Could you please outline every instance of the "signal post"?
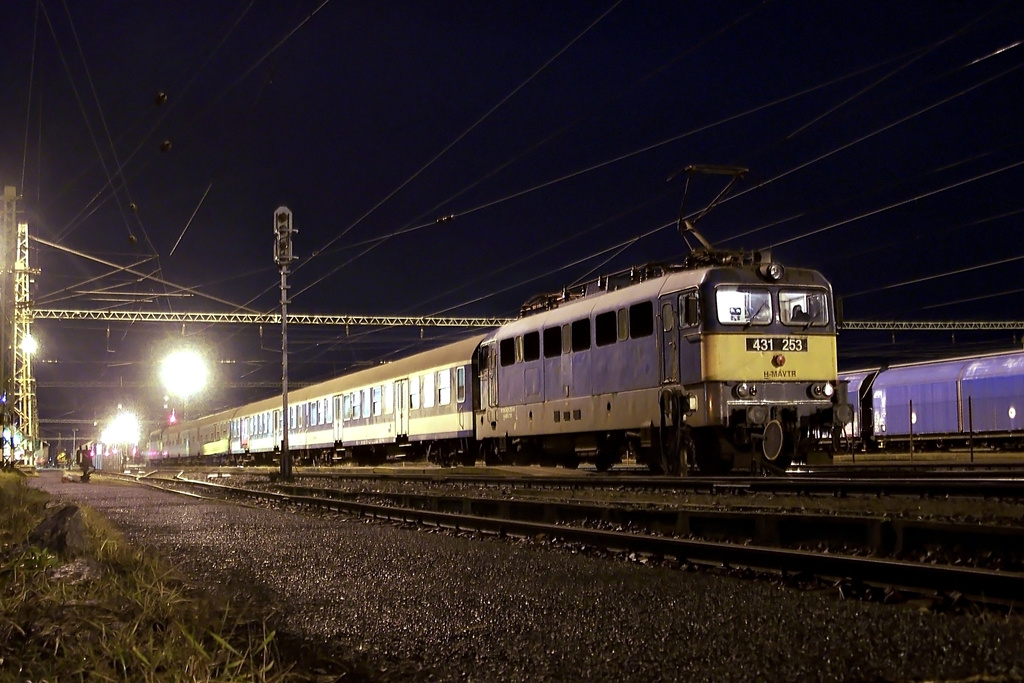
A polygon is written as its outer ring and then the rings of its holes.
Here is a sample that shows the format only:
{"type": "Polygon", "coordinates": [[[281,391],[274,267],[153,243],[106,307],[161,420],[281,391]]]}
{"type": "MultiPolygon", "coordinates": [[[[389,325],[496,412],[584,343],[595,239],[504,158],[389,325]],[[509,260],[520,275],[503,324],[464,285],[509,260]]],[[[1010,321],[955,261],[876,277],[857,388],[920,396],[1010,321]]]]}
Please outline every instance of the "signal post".
{"type": "Polygon", "coordinates": [[[286,206],[280,206],[275,210],[274,223],[275,240],[274,245],[274,259],[280,270],[282,343],[282,437],[280,459],[280,476],[284,479],[292,479],[292,464],[289,447],[288,382],[287,310],[289,301],[287,293],[288,289],[287,279],[290,263],[295,260],[292,245],[292,235],[297,232],[292,225],[292,212],[286,206]]]}

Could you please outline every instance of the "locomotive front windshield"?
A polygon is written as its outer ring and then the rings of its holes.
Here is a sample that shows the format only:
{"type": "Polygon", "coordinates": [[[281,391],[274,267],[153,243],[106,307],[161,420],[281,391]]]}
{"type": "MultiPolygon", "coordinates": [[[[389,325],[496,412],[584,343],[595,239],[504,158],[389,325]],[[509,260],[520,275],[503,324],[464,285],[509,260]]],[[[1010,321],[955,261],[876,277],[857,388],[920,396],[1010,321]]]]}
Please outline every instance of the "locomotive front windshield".
{"type": "Polygon", "coordinates": [[[826,293],[820,290],[780,290],[778,294],[780,322],[786,325],[807,327],[812,326],[822,326],[828,324],[828,313],[826,293]]]}
{"type": "Polygon", "coordinates": [[[718,321],[723,324],[736,325],[768,325],[774,319],[771,292],[766,288],[723,286],[716,289],[716,299],[718,315],[718,321]]]}
{"type": "Polygon", "coordinates": [[[721,286],[716,289],[717,322],[726,325],[749,326],[763,326],[772,324],[776,320],[775,310],[779,311],[777,318],[783,325],[798,327],[823,326],[829,323],[826,291],[819,289],[789,289],[775,290],[765,287],[733,286],[721,286]]]}

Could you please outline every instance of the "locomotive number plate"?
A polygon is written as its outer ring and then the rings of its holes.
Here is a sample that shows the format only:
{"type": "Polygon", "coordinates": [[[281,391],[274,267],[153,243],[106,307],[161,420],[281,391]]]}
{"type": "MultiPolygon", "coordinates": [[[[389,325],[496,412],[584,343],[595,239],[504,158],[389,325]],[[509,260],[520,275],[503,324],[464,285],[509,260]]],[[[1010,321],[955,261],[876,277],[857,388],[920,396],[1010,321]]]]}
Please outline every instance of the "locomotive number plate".
{"type": "Polygon", "coordinates": [[[746,337],[746,350],[754,352],[785,352],[789,353],[798,352],[805,352],[808,350],[807,337],[746,337]]]}

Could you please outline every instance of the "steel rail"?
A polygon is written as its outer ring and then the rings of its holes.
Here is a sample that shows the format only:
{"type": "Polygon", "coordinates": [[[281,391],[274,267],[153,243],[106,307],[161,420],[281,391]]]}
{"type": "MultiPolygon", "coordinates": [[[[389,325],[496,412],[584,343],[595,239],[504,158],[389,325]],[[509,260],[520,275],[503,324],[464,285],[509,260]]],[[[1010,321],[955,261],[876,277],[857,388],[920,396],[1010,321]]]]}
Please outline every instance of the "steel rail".
{"type": "Polygon", "coordinates": [[[753,493],[843,495],[857,494],[861,495],[964,496],[1014,498],[1024,498],[1024,476],[973,477],[966,479],[939,477],[847,477],[807,475],[794,475],[778,477],[674,477],[599,473],[576,476],[530,476],[514,477],[507,474],[459,474],[440,470],[436,473],[419,472],[405,473],[397,469],[392,472],[302,472],[299,476],[330,479],[385,480],[448,484],[472,484],[484,486],[512,486],[524,488],[554,488],[558,489],[617,488],[732,494],[753,493]]]}
{"type": "Polygon", "coordinates": [[[370,518],[407,523],[427,524],[443,528],[528,537],[545,536],[615,551],[632,552],[672,557],[680,562],[709,563],[791,573],[807,573],[832,579],[845,579],[908,589],[959,593],[976,601],[1003,603],[1024,601],[1024,572],[987,570],[960,566],[918,563],[900,560],[808,551],[759,545],[687,539],[649,534],[602,530],[558,524],[386,506],[317,496],[292,496],[271,491],[259,491],[179,478],[176,482],[218,491],[223,494],[248,497],[271,502],[344,512],[370,518]]]}

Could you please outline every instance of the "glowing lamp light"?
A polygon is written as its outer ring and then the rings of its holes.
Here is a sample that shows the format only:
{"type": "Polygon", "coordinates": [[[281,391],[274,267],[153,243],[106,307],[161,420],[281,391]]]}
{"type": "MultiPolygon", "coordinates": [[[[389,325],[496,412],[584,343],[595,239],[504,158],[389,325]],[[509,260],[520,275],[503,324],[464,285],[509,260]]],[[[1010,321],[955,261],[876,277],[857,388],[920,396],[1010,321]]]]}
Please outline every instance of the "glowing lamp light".
{"type": "Polygon", "coordinates": [[[161,366],[160,376],[163,383],[170,393],[182,398],[187,398],[202,391],[207,381],[207,370],[206,365],[202,357],[194,351],[188,350],[181,350],[173,353],[164,359],[161,366]]]}
{"type": "Polygon", "coordinates": [[[32,335],[26,335],[23,339],[21,345],[21,350],[30,355],[35,354],[38,349],[38,343],[32,335]]]}
{"type": "Polygon", "coordinates": [[[139,441],[141,430],[138,418],[133,414],[129,412],[120,412],[103,431],[101,435],[101,441],[107,444],[120,444],[137,445],[139,441]]]}

